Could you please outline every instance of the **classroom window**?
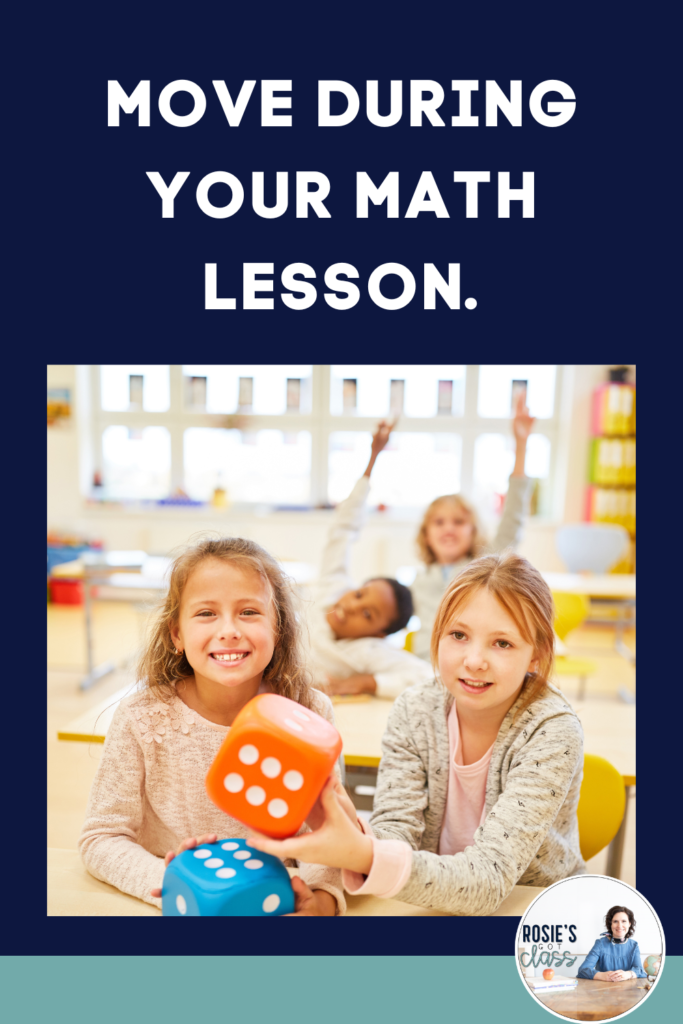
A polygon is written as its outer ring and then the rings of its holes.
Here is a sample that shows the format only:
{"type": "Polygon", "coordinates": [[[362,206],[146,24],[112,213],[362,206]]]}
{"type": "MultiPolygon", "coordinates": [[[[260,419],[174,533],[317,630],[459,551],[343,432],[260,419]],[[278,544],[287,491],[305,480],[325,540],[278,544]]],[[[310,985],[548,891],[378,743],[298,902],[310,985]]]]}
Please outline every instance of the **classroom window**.
{"type": "MultiPolygon", "coordinates": [[[[393,507],[424,506],[444,492],[451,493],[460,489],[461,438],[456,434],[440,435],[421,433],[396,432],[391,437],[372,473],[372,504],[393,507]]],[[[331,502],[336,503],[346,498],[366,467],[370,455],[371,434],[363,432],[333,432],[330,436],[329,461],[329,496],[331,502]]]]}
{"type": "Polygon", "coordinates": [[[160,499],[169,496],[171,481],[171,452],[170,433],[165,427],[155,426],[141,428],[113,425],[104,430],[102,440],[103,463],[108,498],[118,500],[160,499]]]}
{"type": "MultiPolygon", "coordinates": [[[[506,435],[485,433],[478,436],[475,441],[474,450],[474,485],[489,486],[499,494],[505,494],[508,489],[509,478],[514,465],[514,440],[506,435]]],[[[543,479],[548,477],[550,468],[550,441],[545,435],[533,434],[528,439],[525,463],[525,474],[530,477],[543,479]]]]}
{"type": "Polygon", "coordinates": [[[161,365],[101,365],[101,408],[106,411],[117,412],[164,412],[169,409],[170,401],[169,367],[161,365]]]}
{"type": "Polygon", "coordinates": [[[309,413],[311,406],[311,365],[275,366],[248,365],[183,365],[183,397],[184,407],[187,411],[223,414],[242,413],[260,415],[277,415],[295,412],[305,414],[309,413]]]}
{"type": "Polygon", "coordinates": [[[91,367],[89,379],[92,392],[92,467],[88,479],[103,477],[104,485],[88,493],[97,499],[133,500],[165,498],[183,491],[193,500],[209,502],[217,486],[227,489],[231,503],[288,506],[335,504],[346,497],[367,464],[372,432],[380,418],[399,416],[390,444],[375,466],[370,503],[417,510],[440,494],[461,491],[494,516],[499,513],[515,454],[510,419],[513,390],[526,383],[528,405],[538,421],[527,445],[526,473],[540,481],[532,508],[549,515],[556,488],[553,480],[559,421],[556,397],[559,393],[561,367],[524,365],[493,366],[435,365],[332,365],[187,364],[166,366],[132,365],[91,367]],[[147,452],[158,449],[158,456],[148,460],[147,452]],[[164,434],[146,433],[155,428],[164,434]]]}
{"type": "Polygon", "coordinates": [[[432,417],[440,415],[462,416],[464,411],[465,379],[466,366],[462,365],[442,366],[429,365],[357,366],[332,365],[330,369],[330,410],[333,415],[348,415],[386,417],[391,415],[418,418],[432,417]]]}
{"type": "MultiPolygon", "coordinates": [[[[475,440],[473,470],[473,489],[472,496],[485,518],[492,518],[499,514],[502,508],[502,497],[507,494],[510,475],[514,465],[514,441],[506,435],[486,433],[478,436],[475,440]]],[[[548,491],[546,483],[550,474],[551,443],[548,437],[541,434],[532,434],[528,439],[525,463],[525,475],[538,481],[536,495],[532,503],[532,513],[547,513],[548,491]]]]}
{"type": "Polygon", "coordinates": [[[292,432],[277,430],[242,431],[234,429],[190,428],[184,432],[184,457],[186,489],[188,496],[196,500],[209,501],[217,485],[226,488],[230,501],[264,503],[276,505],[306,505],[310,499],[311,435],[309,431],[292,432]]]}
{"type": "Polygon", "coordinates": [[[531,415],[540,419],[552,418],[554,410],[556,367],[552,365],[520,365],[498,366],[482,365],[479,369],[479,385],[477,409],[479,416],[489,418],[500,418],[507,417],[511,414],[513,394],[516,386],[514,382],[526,383],[527,403],[531,415]]]}

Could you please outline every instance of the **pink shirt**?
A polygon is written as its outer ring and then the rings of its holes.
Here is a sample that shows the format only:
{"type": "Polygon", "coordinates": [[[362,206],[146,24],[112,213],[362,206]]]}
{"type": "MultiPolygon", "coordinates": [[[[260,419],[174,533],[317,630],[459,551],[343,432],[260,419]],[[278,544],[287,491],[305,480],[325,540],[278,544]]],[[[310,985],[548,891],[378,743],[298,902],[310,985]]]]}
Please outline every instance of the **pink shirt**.
{"type": "MultiPolygon", "coordinates": [[[[493,744],[477,763],[464,766],[460,752],[460,733],[455,701],[448,716],[450,766],[446,808],[439,843],[439,855],[456,854],[472,844],[475,831],[485,818],[485,788],[493,744]]],[[[368,877],[345,870],[342,874],[343,884],[348,892],[354,894],[370,894],[386,898],[394,896],[406,885],[411,870],[412,850],[408,843],[398,840],[378,840],[373,837],[371,826],[359,819],[363,831],[373,839],[373,863],[368,877]]]]}

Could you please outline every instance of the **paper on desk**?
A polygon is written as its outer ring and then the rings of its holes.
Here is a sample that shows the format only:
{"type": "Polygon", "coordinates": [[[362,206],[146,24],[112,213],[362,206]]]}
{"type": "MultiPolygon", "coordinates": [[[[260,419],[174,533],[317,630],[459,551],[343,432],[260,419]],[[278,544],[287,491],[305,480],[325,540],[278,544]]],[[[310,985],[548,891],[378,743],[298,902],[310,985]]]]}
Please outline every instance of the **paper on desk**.
{"type": "Polygon", "coordinates": [[[556,976],[551,979],[537,978],[527,978],[526,981],[533,990],[538,991],[546,991],[552,989],[571,989],[577,987],[577,978],[566,977],[562,976],[556,976]]]}

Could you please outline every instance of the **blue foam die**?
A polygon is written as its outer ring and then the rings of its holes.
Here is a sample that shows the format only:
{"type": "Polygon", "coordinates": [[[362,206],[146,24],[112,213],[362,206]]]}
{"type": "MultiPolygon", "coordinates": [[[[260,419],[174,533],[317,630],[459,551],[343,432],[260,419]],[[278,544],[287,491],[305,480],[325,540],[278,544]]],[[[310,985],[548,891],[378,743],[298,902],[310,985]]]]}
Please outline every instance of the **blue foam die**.
{"type": "Polygon", "coordinates": [[[287,870],[280,859],[248,847],[244,839],[224,839],[216,843],[205,844],[176,856],[165,870],[162,889],[162,912],[164,916],[276,916],[293,912],[295,907],[295,899],[287,870]]]}

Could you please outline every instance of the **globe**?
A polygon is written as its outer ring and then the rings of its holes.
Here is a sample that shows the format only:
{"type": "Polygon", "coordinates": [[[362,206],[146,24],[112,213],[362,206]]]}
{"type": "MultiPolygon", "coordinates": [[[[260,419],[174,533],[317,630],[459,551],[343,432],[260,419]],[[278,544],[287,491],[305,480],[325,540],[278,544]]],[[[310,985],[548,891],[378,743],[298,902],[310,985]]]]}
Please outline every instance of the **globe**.
{"type": "Polygon", "coordinates": [[[650,978],[654,978],[657,974],[661,965],[661,955],[650,955],[645,958],[643,964],[644,970],[650,978]]]}

